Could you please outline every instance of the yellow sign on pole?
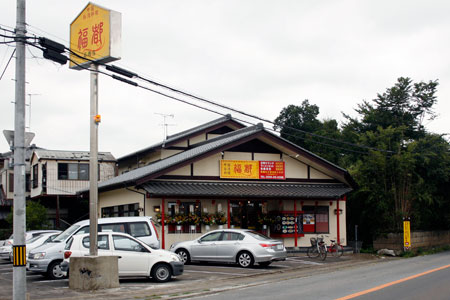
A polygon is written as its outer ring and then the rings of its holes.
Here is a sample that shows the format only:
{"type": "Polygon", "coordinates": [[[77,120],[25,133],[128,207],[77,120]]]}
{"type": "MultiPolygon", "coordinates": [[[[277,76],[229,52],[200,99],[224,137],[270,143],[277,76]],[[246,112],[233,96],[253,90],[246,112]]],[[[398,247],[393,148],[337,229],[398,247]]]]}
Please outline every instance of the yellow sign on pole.
{"type": "Polygon", "coordinates": [[[120,59],[121,25],[121,14],[117,12],[103,8],[90,2],[85,8],[75,19],[70,26],[70,48],[71,52],[70,57],[70,68],[77,69],[83,69],[81,67],[90,65],[92,61],[101,63],[105,63],[120,59]]]}
{"type": "Polygon", "coordinates": [[[403,221],[404,237],[404,249],[410,249],[411,247],[410,229],[410,221],[405,221],[407,220],[403,221]]]}

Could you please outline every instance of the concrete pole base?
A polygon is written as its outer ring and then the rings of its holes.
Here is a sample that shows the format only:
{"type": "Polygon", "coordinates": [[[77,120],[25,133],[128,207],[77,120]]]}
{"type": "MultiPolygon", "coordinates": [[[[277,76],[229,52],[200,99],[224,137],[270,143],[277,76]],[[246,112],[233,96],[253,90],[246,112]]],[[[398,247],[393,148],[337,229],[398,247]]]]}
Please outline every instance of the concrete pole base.
{"type": "Polygon", "coordinates": [[[70,257],[69,278],[69,288],[79,290],[94,290],[111,288],[115,288],[119,287],[118,270],[118,256],[86,256],[84,257],[70,257]]]}

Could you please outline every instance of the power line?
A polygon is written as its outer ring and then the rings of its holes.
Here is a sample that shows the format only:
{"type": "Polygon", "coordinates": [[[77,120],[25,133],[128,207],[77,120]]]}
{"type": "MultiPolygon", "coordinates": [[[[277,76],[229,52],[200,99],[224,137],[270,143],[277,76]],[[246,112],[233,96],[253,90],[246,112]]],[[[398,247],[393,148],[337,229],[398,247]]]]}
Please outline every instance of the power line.
{"type": "Polygon", "coordinates": [[[0,77],[0,81],[1,80],[8,67],[11,60],[15,53],[16,49],[14,49],[14,50],[11,55],[11,56],[6,65],[5,68],[2,73],[0,77]]]}
{"type": "MultiPolygon", "coordinates": [[[[143,77],[133,72],[111,65],[101,64],[81,56],[77,53],[64,46],[66,52],[72,53],[78,57],[96,64],[104,66],[107,70],[118,73],[124,76],[131,78],[135,77],[140,80],[182,95],[225,109],[274,125],[276,125],[274,122],[246,112],[216,102],[202,97],[196,96],[192,94],[149,79],[143,77]]],[[[171,99],[182,102],[189,105],[221,115],[226,115],[213,110],[172,96],[161,92],[138,84],[138,83],[116,75],[112,75],[98,70],[97,72],[123,82],[152,92],[171,99]]],[[[394,153],[392,151],[361,145],[351,143],[308,132],[300,129],[288,126],[284,126],[282,127],[308,135],[328,140],[337,143],[343,144],[354,147],[389,153],[394,153]]],[[[311,140],[310,142],[320,144],[325,146],[338,148],[343,150],[347,150],[358,153],[363,153],[357,151],[351,150],[341,147],[311,140]]],[[[82,66],[69,58],[70,61],[83,69],[92,71],[91,69],[82,66]]],[[[27,43],[42,50],[44,49],[34,44],[27,43]]],[[[282,133],[273,129],[269,130],[280,133],[282,133]]],[[[282,134],[289,135],[284,133],[282,134]]]]}

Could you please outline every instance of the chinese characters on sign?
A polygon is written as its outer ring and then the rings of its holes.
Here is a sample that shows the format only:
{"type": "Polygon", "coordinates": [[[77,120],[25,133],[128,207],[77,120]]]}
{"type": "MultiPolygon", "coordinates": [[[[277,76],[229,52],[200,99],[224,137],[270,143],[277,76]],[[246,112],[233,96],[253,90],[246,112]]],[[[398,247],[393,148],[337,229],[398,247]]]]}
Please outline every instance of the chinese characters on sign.
{"type": "Polygon", "coordinates": [[[285,178],[285,163],[282,161],[261,161],[259,162],[260,172],[260,179],[271,179],[284,180],[285,178]]]}
{"type": "Polygon", "coordinates": [[[258,161],[228,160],[221,160],[221,178],[225,178],[248,179],[259,179],[259,166],[258,161]]]}
{"type": "Polygon", "coordinates": [[[121,30],[121,14],[89,3],[85,8],[70,25],[70,47],[72,52],[70,68],[80,69],[80,65],[86,64],[92,61],[108,62],[119,59],[121,30]]]}
{"type": "Polygon", "coordinates": [[[257,161],[235,160],[221,160],[221,174],[221,178],[248,179],[262,179],[285,180],[285,167],[284,162],[276,161],[257,161]]]}

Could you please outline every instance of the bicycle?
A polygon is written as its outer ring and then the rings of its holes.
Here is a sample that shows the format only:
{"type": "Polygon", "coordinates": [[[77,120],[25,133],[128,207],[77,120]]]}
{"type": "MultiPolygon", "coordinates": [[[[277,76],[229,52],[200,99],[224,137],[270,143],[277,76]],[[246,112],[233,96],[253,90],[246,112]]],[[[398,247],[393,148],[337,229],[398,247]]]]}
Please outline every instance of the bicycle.
{"type": "Polygon", "coordinates": [[[336,242],[336,240],[330,240],[331,243],[329,247],[327,247],[328,251],[329,252],[335,257],[340,257],[343,255],[344,251],[344,247],[336,242]]]}
{"type": "Polygon", "coordinates": [[[325,260],[327,255],[327,247],[324,241],[323,240],[323,235],[322,237],[318,237],[316,238],[312,237],[310,238],[311,246],[312,247],[308,248],[307,255],[311,258],[320,257],[321,260],[325,260]]]}

